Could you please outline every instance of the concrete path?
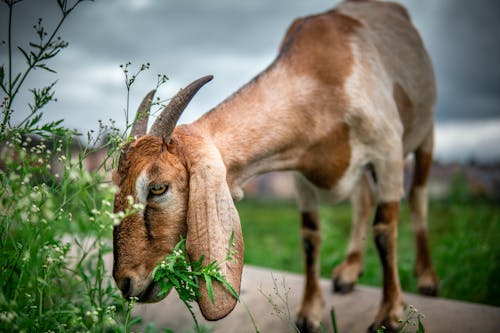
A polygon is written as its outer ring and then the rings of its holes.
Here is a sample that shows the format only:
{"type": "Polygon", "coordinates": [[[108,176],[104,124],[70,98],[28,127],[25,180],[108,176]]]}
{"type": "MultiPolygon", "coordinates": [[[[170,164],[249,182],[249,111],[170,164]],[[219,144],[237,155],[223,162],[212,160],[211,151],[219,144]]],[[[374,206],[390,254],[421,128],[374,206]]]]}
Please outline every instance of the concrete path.
{"type": "MultiPolygon", "coordinates": [[[[208,322],[204,320],[195,304],[195,311],[200,321],[213,328],[215,332],[250,332],[256,332],[248,314],[248,310],[254,318],[259,331],[263,333],[274,332],[292,332],[291,324],[300,300],[304,281],[302,275],[293,274],[249,266],[245,266],[242,283],[241,301],[236,307],[234,311],[225,318],[216,322],[208,322]],[[275,287],[283,298],[288,290],[288,302],[291,314],[291,323],[287,318],[285,307],[276,294],[275,287]],[[280,319],[269,300],[269,296],[263,296],[271,294],[271,298],[283,312],[280,319]]],[[[425,317],[423,321],[426,332],[434,333],[447,332],[460,333],[464,332],[500,333],[500,307],[495,307],[443,299],[420,296],[412,294],[404,294],[405,303],[415,306],[425,317]]],[[[357,286],[353,292],[347,295],[331,294],[331,280],[323,279],[321,283],[326,304],[323,319],[327,332],[333,332],[329,316],[330,309],[334,307],[339,331],[343,333],[358,332],[365,332],[374,317],[382,292],[377,288],[362,286],[357,286]]],[[[158,328],[168,328],[181,333],[192,328],[193,323],[189,313],[174,291],[161,303],[136,306],[135,314],[143,317],[145,323],[154,322],[158,328]]]]}

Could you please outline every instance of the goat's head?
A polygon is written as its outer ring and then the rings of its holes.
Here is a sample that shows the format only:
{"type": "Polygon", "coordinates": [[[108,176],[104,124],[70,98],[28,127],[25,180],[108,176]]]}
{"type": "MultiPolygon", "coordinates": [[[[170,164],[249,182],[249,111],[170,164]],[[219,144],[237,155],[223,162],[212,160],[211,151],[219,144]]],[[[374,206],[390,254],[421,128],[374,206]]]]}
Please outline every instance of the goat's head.
{"type": "MultiPolygon", "coordinates": [[[[183,110],[197,91],[213,77],[208,76],[198,79],[180,91],[170,102],[146,135],[149,110],[154,91],[147,95],[138,110],[130,135],[137,138],[124,146],[117,169],[113,176],[119,190],[115,197],[114,212],[126,210],[129,204],[128,196],[144,205],[144,209],[126,216],[114,230],[114,260],[113,275],[125,298],[138,297],[141,302],[155,302],[161,299],[157,296],[160,288],[152,279],[153,269],[162,258],[171,252],[181,237],[185,237],[187,254],[192,262],[204,255],[204,264],[217,260],[221,265],[221,270],[230,284],[239,292],[243,261],[243,243],[239,221],[226,180],[226,170],[218,150],[203,137],[174,128],[183,110]],[[237,252],[232,261],[223,261],[227,254],[231,234],[233,234],[233,249],[237,252]]],[[[214,304],[209,300],[205,284],[200,280],[201,297],[197,300],[203,315],[208,319],[216,320],[228,314],[236,304],[236,300],[219,284],[213,284],[214,304]]]]}

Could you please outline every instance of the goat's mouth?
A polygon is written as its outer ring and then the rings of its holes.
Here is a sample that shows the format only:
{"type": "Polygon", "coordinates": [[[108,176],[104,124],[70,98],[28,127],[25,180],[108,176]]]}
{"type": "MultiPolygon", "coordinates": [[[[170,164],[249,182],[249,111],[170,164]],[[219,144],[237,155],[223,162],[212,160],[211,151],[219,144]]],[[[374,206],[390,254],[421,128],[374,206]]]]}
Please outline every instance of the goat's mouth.
{"type": "Polygon", "coordinates": [[[166,295],[160,297],[159,294],[161,290],[160,284],[151,280],[151,281],[147,287],[137,296],[138,300],[138,302],[145,303],[153,303],[161,301],[162,299],[166,297],[166,295]]]}

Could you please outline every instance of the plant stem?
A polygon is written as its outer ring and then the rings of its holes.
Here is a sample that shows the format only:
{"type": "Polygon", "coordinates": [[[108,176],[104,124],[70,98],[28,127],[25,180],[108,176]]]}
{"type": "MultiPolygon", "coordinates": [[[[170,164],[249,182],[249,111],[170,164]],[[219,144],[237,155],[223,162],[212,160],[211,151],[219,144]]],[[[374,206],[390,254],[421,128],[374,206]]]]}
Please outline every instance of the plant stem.
{"type": "Polygon", "coordinates": [[[195,332],[201,332],[201,330],[195,314],[194,313],[191,306],[187,301],[183,300],[182,300],[185,305],[188,309],[192,317],[195,324],[195,332]]]}
{"type": "MultiPolygon", "coordinates": [[[[8,88],[9,94],[9,99],[11,98],[10,94],[12,91],[12,23],[13,5],[14,5],[12,2],[8,4],[9,6],[9,13],[8,34],[8,52],[9,72],[9,90],[8,88]]],[[[7,108],[8,112],[9,112],[10,108],[7,108]]]]}

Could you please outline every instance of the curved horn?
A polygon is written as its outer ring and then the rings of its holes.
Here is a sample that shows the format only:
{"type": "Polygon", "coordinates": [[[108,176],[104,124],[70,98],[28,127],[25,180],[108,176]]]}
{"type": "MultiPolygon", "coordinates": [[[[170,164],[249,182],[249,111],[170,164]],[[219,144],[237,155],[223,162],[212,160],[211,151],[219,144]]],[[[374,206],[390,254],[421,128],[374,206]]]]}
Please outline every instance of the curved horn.
{"type": "Polygon", "coordinates": [[[130,136],[133,137],[137,136],[138,137],[146,135],[149,115],[150,110],[153,97],[156,91],[155,89],[147,94],[142,101],[137,111],[135,119],[130,132],[130,136]]]}
{"type": "Polygon", "coordinates": [[[149,135],[163,137],[167,143],[169,141],[172,133],[181,114],[198,90],[206,83],[213,79],[213,75],[208,75],[196,80],[183,89],[182,89],[171,99],[169,103],[155,121],[150,130],[149,135]]]}

